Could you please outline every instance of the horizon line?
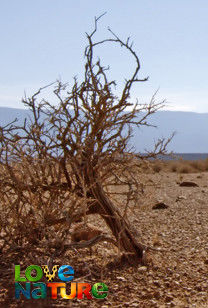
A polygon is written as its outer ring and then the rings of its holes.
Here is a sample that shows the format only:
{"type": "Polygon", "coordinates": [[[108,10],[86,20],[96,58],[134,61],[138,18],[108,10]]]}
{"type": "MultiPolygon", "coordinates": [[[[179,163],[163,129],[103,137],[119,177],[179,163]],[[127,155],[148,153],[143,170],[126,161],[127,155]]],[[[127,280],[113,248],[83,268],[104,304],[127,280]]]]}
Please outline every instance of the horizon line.
{"type": "MultiPolygon", "coordinates": [[[[199,112],[191,110],[190,111],[188,110],[172,110],[162,109],[164,110],[159,110],[154,113],[163,112],[174,112],[189,113],[204,114],[208,114],[208,111],[203,112],[199,112]]],[[[26,108],[22,107],[21,109],[21,107],[1,106],[0,104],[0,108],[14,109],[23,110],[29,110],[26,108]]]]}

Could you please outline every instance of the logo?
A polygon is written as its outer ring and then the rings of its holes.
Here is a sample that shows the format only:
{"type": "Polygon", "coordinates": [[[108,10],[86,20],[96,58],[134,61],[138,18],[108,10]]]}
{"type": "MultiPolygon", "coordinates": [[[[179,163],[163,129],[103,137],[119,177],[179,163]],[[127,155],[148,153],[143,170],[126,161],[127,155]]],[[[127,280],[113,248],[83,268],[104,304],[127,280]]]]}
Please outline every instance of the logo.
{"type": "Polygon", "coordinates": [[[51,271],[51,273],[47,265],[37,266],[39,265],[31,265],[26,268],[24,276],[21,276],[20,265],[15,265],[15,298],[18,299],[22,296],[28,299],[44,299],[48,297],[55,299],[59,296],[64,299],[73,299],[77,296],[77,299],[81,299],[85,298],[90,299],[103,299],[107,297],[108,293],[108,288],[106,284],[101,282],[94,284],[92,287],[90,283],[71,282],[74,278],[74,268],[68,265],[63,265],[59,267],[59,265],[54,265],[51,271]],[[46,283],[40,281],[42,278],[44,274],[48,282],[46,283]],[[58,278],[62,282],[53,282],[57,273],[58,278]]]}

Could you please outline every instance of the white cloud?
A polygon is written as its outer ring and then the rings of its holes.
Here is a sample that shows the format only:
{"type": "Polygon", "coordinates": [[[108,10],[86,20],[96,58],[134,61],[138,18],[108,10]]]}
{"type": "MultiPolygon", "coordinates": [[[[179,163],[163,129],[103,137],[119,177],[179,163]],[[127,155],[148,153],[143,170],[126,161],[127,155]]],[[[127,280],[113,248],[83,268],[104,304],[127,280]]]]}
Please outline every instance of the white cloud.
{"type": "MultiPolygon", "coordinates": [[[[166,105],[164,110],[179,111],[188,111],[201,113],[208,112],[208,92],[205,90],[201,91],[197,90],[183,91],[175,91],[161,88],[158,92],[156,96],[156,101],[158,102],[166,100],[166,105]]],[[[25,108],[21,101],[25,91],[26,91],[27,97],[31,95],[41,87],[45,85],[38,84],[34,85],[20,85],[10,86],[0,85],[0,106],[18,108],[25,108]]],[[[150,102],[152,96],[155,92],[150,88],[140,92],[138,96],[140,103],[146,103],[150,102]]],[[[55,100],[52,93],[52,88],[50,88],[42,94],[52,102],[55,100]]],[[[136,93],[134,93],[131,98],[132,103],[136,101],[136,93]]]]}

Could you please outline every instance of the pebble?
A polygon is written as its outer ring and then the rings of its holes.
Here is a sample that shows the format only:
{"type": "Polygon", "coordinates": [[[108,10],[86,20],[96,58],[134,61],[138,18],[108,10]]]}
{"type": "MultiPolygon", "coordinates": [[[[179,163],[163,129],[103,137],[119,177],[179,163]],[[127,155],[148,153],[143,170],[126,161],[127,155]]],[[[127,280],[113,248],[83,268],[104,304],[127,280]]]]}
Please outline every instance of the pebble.
{"type": "Polygon", "coordinates": [[[147,271],[147,267],[145,266],[140,267],[138,268],[138,272],[142,273],[147,271]]]}

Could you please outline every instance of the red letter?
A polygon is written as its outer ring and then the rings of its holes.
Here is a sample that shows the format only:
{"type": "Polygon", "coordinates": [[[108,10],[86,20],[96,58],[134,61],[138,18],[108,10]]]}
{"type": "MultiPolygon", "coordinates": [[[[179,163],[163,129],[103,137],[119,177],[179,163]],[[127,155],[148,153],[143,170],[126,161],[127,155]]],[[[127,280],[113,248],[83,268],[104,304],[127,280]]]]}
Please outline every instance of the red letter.
{"type": "Polygon", "coordinates": [[[90,293],[89,292],[91,289],[91,285],[88,283],[78,283],[78,291],[77,298],[79,299],[83,299],[83,292],[88,299],[92,299],[92,297],[90,293]],[[83,288],[83,287],[85,287],[84,291],[83,288]]]}

